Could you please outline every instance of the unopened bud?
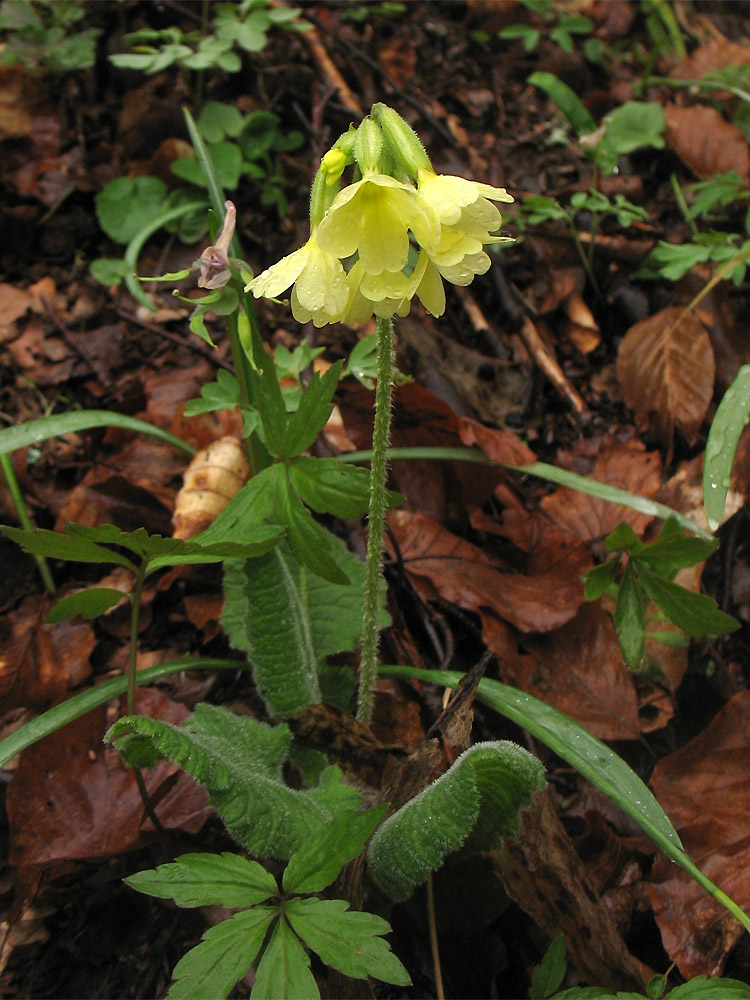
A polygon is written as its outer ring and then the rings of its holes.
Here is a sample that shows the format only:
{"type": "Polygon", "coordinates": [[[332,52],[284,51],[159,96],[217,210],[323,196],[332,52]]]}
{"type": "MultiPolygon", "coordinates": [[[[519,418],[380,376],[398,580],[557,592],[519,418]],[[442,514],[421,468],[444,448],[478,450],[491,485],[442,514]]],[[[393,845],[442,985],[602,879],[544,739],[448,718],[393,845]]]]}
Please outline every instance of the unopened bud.
{"type": "Polygon", "coordinates": [[[372,115],[381,127],[387,149],[398,163],[402,166],[411,177],[416,178],[419,171],[425,169],[432,169],[430,160],[418,136],[400,115],[391,108],[381,102],[372,106],[372,115]]]}

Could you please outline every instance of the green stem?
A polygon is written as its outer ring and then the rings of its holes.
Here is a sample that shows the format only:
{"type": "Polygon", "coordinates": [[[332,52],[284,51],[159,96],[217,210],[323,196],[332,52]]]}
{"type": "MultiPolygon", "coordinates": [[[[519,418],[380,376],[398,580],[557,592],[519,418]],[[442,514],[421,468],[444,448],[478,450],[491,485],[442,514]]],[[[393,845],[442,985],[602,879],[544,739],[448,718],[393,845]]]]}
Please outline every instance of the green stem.
{"type": "MultiPolygon", "coordinates": [[[[0,458],[0,466],[4,474],[9,491],[21,525],[26,530],[32,532],[35,528],[28,511],[10,457],[9,453],[1,453],[0,458]]],[[[54,594],[56,590],[49,567],[43,555],[36,554],[34,557],[45,587],[50,594],[54,594]]]]}
{"type": "Polygon", "coordinates": [[[133,715],[135,711],[135,697],[137,668],[138,634],[142,589],[149,561],[143,560],[137,571],[134,588],[131,597],[131,618],[128,673],[128,683],[126,703],[128,715],[133,715]]]}
{"type": "Polygon", "coordinates": [[[369,525],[364,589],[360,676],[357,715],[358,720],[370,724],[378,665],[379,625],[382,597],[383,540],[387,500],[386,496],[387,450],[390,432],[392,400],[394,357],[393,344],[393,325],[390,319],[377,318],[376,324],[378,347],[375,411],[370,478],[369,525]]]}

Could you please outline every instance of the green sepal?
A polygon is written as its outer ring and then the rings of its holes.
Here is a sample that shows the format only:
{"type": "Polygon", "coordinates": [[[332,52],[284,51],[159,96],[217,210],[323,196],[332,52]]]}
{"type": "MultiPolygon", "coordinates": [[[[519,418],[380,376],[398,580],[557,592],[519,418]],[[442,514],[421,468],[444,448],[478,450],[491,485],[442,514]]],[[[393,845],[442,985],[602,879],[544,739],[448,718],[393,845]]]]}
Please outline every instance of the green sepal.
{"type": "Polygon", "coordinates": [[[248,860],[237,854],[226,852],[221,854],[203,853],[190,853],[178,857],[175,862],[162,865],[153,870],[141,871],[124,879],[127,885],[140,892],[161,898],[173,899],[178,906],[189,907],[216,905],[227,907],[249,907],[265,901],[270,897],[278,895],[278,888],[274,877],[257,862],[248,860]]]}
{"type": "Polygon", "coordinates": [[[380,164],[380,159],[383,149],[383,135],[380,127],[371,117],[367,117],[362,120],[357,130],[354,145],[354,157],[363,174],[372,171],[377,171],[380,164]]]}
{"type": "Polygon", "coordinates": [[[367,840],[385,814],[388,804],[381,804],[365,812],[349,812],[337,816],[324,827],[322,831],[307,841],[292,855],[283,876],[283,887],[285,892],[302,894],[320,892],[335,880],[343,866],[361,853],[367,840]]]}

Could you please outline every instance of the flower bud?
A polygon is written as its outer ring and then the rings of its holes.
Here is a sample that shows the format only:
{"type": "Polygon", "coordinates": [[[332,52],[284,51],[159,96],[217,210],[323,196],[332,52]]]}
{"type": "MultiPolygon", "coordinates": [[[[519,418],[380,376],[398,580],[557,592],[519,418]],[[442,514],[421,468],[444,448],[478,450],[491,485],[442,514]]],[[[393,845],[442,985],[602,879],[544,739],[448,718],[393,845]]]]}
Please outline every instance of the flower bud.
{"type": "Polygon", "coordinates": [[[416,178],[420,170],[431,169],[431,162],[418,136],[398,113],[383,103],[373,105],[372,112],[373,116],[380,125],[382,129],[386,147],[393,157],[406,171],[411,177],[416,178]]]}
{"type": "Polygon", "coordinates": [[[383,137],[381,129],[373,119],[367,116],[362,122],[357,130],[354,148],[354,156],[363,174],[378,171],[383,147],[383,137]]]}
{"type": "Polygon", "coordinates": [[[347,164],[348,160],[347,154],[342,150],[336,147],[334,147],[325,154],[321,160],[320,169],[326,176],[326,184],[330,186],[334,184],[341,176],[347,164]]]}

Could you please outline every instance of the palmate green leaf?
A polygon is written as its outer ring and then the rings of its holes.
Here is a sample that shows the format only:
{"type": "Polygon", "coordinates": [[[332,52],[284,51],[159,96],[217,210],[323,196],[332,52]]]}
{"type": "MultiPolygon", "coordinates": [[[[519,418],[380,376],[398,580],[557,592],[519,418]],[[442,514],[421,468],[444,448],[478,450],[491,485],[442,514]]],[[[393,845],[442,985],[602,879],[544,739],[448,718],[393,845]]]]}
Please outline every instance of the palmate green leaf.
{"type": "Polygon", "coordinates": [[[731,386],[727,390],[718,407],[708,435],[704,462],[703,483],[703,496],[706,513],[711,530],[716,530],[722,519],[735,456],[741,434],[750,417],[750,364],[741,367],[731,386]]]}
{"type": "Polygon", "coordinates": [[[691,636],[718,635],[732,632],[739,628],[740,624],[736,619],[720,610],[714,600],[709,596],[692,592],[652,572],[640,564],[639,575],[643,587],[649,598],[657,604],[669,620],[691,636]]]}
{"type": "Polygon", "coordinates": [[[614,623],[617,631],[621,649],[625,662],[630,669],[636,669],[642,658],[645,645],[645,610],[646,604],[632,560],[626,567],[619,589],[614,615],[614,623]]]}
{"type": "Polygon", "coordinates": [[[382,936],[390,931],[390,926],[384,919],[374,914],[349,910],[346,900],[324,900],[317,898],[294,898],[285,905],[285,913],[293,929],[326,964],[353,978],[366,978],[370,976],[385,982],[405,986],[411,983],[410,976],[400,961],[392,952],[388,943],[382,936]]]}
{"type": "Polygon", "coordinates": [[[310,970],[310,957],[305,951],[296,935],[282,916],[275,925],[270,939],[256,968],[255,981],[251,995],[251,1000],[319,1000],[320,994],[315,980],[310,970]]]}
{"type": "Polygon", "coordinates": [[[185,954],[175,967],[173,974],[174,982],[167,996],[167,1000],[223,1000],[238,981],[247,973],[257,956],[272,920],[278,915],[278,907],[258,906],[239,913],[211,928],[203,934],[202,942],[185,954]]]}
{"type": "MultiPolygon", "coordinates": [[[[333,583],[302,565],[285,542],[260,559],[245,562],[233,561],[226,562],[224,587],[226,602],[222,623],[234,647],[244,651],[252,663],[255,681],[273,718],[285,717],[322,699],[319,679],[326,657],[354,648],[359,643],[365,566],[355,554],[349,551],[341,540],[326,532],[333,557],[352,582],[347,585],[333,583]]],[[[390,620],[383,609],[380,625],[385,628],[390,620]]]]}
{"type": "Polygon", "coordinates": [[[333,407],[332,397],[338,383],[343,365],[343,361],[339,360],[328,369],[322,377],[318,372],[314,373],[300,400],[295,413],[289,417],[280,453],[283,458],[292,458],[300,454],[311,446],[330,417],[333,407]]]}
{"type": "Polygon", "coordinates": [[[68,620],[79,615],[86,620],[97,617],[124,599],[131,599],[129,594],[113,588],[92,588],[70,595],[59,601],[47,616],[46,621],[51,624],[68,620]]]}
{"type": "Polygon", "coordinates": [[[291,734],[286,725],[271,727],[251,718],[237,716],[222,708],[199,703],[193,716],[180,727],[146,717],[134,716],[119,719],[106,735],[130,765],[137,767],[152,767],[158,760],[166,758],[176,763],[207,788],[209,796],[230,833],[254,855],[287,858],[341,810],[357,810],[361,803],[360,793],[342,783],[340,770],[332,766],[326,767],[317,786],[305,789],[291,789],[284,783],[282,767],[289,750],[291,734]]]}
{"type": "Polygon", "coordinates": [[[142,871],[123,879],[131,888],[148,895],[171,899],[180,907],[216,905],[227,907],[250,907],[279,894],[275,878],[258,863],[228,852],[220,854],[194,853],[179,856],[175,862],[162,865],[153,870],[142,871]]]}
{"type": "Polygon", "coordinates": [[[311,893],[320,891],[332,883],[343,866],[361,853],[367,840],[387,810],[387,804],[382,804],[364,812],[343,813],[336,817],[292,855],[283,877],[283,889],[289,893],[311,893]]]}
{"type": "Polygon", "coordinates": [[[367,852],[370,873],[378,885],[393,898],[400,901],[406,899],[417,885],[425,881],[430,871],[439,868],[447,854],[458,849],[472,832],[481,835],[490,843],[517,833],[520,807],[529,802],[533,792],[544,787],[543,766],[536,758],[513,742],[477,743],[459,756],[449,770],[382,823],[371,839],[367,852]]]}

